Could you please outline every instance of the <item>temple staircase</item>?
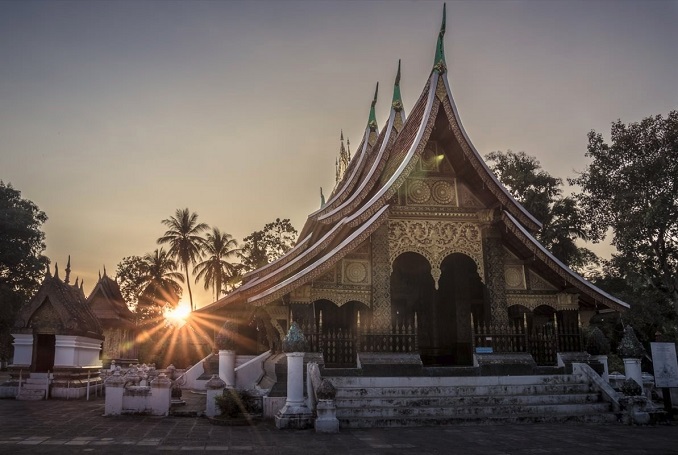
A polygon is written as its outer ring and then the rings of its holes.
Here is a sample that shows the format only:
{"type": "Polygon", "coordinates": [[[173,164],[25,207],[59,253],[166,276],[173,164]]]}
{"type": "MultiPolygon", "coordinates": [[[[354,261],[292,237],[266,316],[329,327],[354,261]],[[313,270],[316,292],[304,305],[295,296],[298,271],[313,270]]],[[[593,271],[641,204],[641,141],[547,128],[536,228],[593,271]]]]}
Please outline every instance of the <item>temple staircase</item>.
{"type": "Polygon", "coordinates": [[[16,398],[17,400],[32,401],[42,400],[46,398],[46,394],[49,389],[50,381],[48,373],[38,373],[32,372],[25,380],[16,398]]]}
{"type": "Polygon", "coordinates": [[[533,376],[435,377],[330,377],[337,390],[336,401],[338,419],[342,428],[393,427],[478,423],[579,422],[616,422],[617,418],[610,403],[603,401],[601,394],[586,377],[578,375],[556,374],[533,376]]]}

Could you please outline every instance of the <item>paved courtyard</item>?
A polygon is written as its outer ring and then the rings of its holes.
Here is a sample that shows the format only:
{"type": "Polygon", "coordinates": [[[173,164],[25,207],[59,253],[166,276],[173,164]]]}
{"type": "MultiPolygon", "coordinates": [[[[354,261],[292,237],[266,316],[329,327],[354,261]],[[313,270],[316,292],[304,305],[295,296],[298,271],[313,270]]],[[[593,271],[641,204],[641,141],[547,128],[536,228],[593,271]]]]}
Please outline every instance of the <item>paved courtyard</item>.
{"type": "Polygon", "coordinates": [[[678,454],[678,424],[649,427],[637,427],[603,424],[547,424],[464,426],[354,430],[343,430],[337,435],[317,435],[312,430],[296,431],[278,431],[272,422],[262,422],[252,427],[235,427],[213,426],[205,417],[159,417],[137,416],[104,417],[104,399],[98,398],[90,401],[65,401],[57,400],[30,402],[8,399],[0,400],[0,453],[32,453],[46,454],[69,453],[115,453],[209,452],[272,454],[400,454],[405,453],[428,454],[616,454],[678,454]]]}

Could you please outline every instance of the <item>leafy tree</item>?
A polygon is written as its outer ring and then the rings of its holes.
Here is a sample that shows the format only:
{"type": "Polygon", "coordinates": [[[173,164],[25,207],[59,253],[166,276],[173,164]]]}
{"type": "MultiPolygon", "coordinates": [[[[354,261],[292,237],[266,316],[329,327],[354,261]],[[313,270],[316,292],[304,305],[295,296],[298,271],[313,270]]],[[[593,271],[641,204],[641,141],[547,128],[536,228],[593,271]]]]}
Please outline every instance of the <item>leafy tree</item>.
{"type": "Polygon", "coordinates": [[[204,241],[200,234],[210,228],[208,225],[197,221],[198,216],[195,212],[191,213],[187,208],[184,209],[177,209],[175,214],[176,215],[161,221],[168,229],[163,236],[158,239],[158,244],[170,244],[169,254],[179,262],[184,268],[187,287],[188,288],[191,311],[194,310],[189,274],[189,265],[195,264],[197,260],[201,258],[202,248],[204,241]]]}
{"type": "Polygon", "coordinates": [[[576,200],[570,197],[562,197],[562,180],[552,176],[542,169],[537,159],[522,152],[516,153],[509,150],[505,152],[493,152],[485,156],[491,168],[517,201],[523,205],[532,215],[542,222],[542,229],[537,235],[538,240],[557,258],[574,269],[582,272],[588,264],[596,264],[600,261],[592,251],[576,245],[576,239],[588,240],[584,215],[576,200]]]}
{"type": "Polygon", "coordinates": [[[612,243],[617,249],[616,260],[626,268],[626,275],[635,275],[647,285],[665,294],[678,314],[678,196],[678,111],[671,111],[665,119],[660,115],[645,118],[641,122],[625,124],[618,120],[611,125],[611,144],[606,143],[601,134],[591,131],[588,135],[589,141],[586,156],[592,160],[588,167],[575,179],[570,182],[583,188],[579,200],[584,208],[593,239],[598,241],[604,238],[610,228],[613,235],[612,243]]]}
{"type": "Polygon", "coordinates": [[[292,248],[298,232],[292,225],[289,219],[282,219],[278,218],[274,221],[266,224],[262,230],[254,232],[243,239],[244,244],[240,255],[244,269],[247,271],[256,269],[279,258],[292,248]]]}
{"type": "Polygon", "coordinates": [[[143,257],[139,256],[129,256],[124,258],[117,266],[116,271],[116,280],[120,288],[122,295],[131,310],[135,310],[137,306],[139,298],[144,288],[145,263],[143,257]]]}
{"type": "Polygon", "coordinates": [[[34,203],[21,197],[21,193],[10,185],[0,181],[0,360],[7,361],[11,351],[11,340],[10,331],[14,324],[16,314],[20,307],[29,300],[39,287],[49,260],[41,254],[45,248],[45,235],[41,228],[47,217],[34,203]]]}
{"type": "Polygon", "coordinates": [[[233,276],[236,270],[235,265],[227,260],[229,257],[233,257],[240,251],[237,247],[237,242],[229,233],[223,233],[217,228],[213,228],[212,232],[207,234],[204,244],[202,245],[203,254],[208,258],[195,266],[194,273],[197,273],[195,281],[204,280],[204,289],[207,290],[212,287],[214,294],[214,300],[217,300],[223,291],[223,285],[227,283],[233,276]]]}

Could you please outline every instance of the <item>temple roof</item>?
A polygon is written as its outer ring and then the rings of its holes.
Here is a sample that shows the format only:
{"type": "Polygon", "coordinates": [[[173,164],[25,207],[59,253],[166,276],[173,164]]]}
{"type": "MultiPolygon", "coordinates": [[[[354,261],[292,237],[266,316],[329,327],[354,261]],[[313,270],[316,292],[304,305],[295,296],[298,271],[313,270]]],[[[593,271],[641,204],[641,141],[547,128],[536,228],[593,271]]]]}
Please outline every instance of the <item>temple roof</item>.
{"type": "Polygon", "coordinates": [[[525,246],[538,251],[547,267],[560,272],[573,287],[586,294],[591,301],[600,301],[615,307],[627,307],[625,303],[608,295],[580,277],[552,257],[534,238],[533,233],[541,228],[541,223],[516,201],[490,170],[471,142],[462,125],[449,86],[443,43],[446,19],[444,15],[437,41],[432,71],[409,115],[406,119],[400,92],[400,62],[395,82],[389,118],[384,128],[377,133],[374,112],[377,96],[377,91],[371,104],[368,122],[360,145],[342,178],[324,205],[309,216],[299,235],[299,242],[281,258],[246,275],[243,285],[227,296],[197,311],[211,311],[236,301],[263,306],[321,275],[374,232],[387,218],[393,199],[419,161],[433,132],[445,139],[446,153],[454,157],[454,162],[462,176],[477,188],[484,205],[490,209],[505,214],[501,220],[525,246]]]}
{"type": "Polygon", "coordinates": [[[87,303],[80,288],[67,284],[58,277],[58,270],[55,265],[55,275],[53,276],[47,273],[38,291],[30,301],[20,309],[15,322],[15,329],[21,332],[37,330],[43,333],[49,333],[86,336],[93,338],[103,338],[101,325],[87,303]]]}
{"type": "Polygon", "coordinates": [[[127,305],[123,297],[119,286],[116,281],[104,274],[99,280],[90,294],[87,298],[87,303],[96,317],[99,319],[104,327],[115,326],[133,327],[135,324],[135,317],[127,305]]]}

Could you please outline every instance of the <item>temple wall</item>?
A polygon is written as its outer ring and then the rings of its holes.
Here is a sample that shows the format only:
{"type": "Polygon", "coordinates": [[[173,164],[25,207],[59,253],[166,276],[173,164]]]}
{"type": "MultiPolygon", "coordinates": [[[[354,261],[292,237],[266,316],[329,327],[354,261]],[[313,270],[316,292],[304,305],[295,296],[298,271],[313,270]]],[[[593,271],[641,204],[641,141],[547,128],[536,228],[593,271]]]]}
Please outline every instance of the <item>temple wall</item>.
{"type": "Polygon", "coordinates": [[[390,261],[388,225],[384,224],[373,233],[371,238],[372,252],[372,326],[374,332],[389,332],[391,327],[391,304],[390,285],[391,265],[390,261]]]}

